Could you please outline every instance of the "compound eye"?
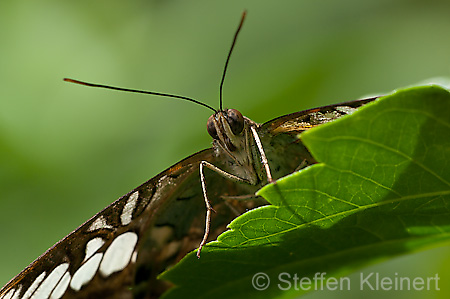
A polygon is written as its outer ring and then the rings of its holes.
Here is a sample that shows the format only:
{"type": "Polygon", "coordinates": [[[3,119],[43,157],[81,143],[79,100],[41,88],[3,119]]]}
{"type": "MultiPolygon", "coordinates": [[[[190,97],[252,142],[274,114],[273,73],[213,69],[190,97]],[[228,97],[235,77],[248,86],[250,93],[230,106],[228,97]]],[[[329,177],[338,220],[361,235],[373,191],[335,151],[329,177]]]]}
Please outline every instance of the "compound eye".
{"type": "Polygon", "coordinates": [[[238,135],[239,134],[243,131],[244,125],[244,119],[242,115],[238,110],[234,109],[228,109],[227,112],[227,121],[234,135],[238,135]]]}
{"type": "Polygon", "coordinates": [[[218,139],[218,137],[215,125],[214,124],[214,119],[213,121],[214,115],[211,115],[208,120],[207,123],[207,130],[209,135],[214,139],[218,139]]]}

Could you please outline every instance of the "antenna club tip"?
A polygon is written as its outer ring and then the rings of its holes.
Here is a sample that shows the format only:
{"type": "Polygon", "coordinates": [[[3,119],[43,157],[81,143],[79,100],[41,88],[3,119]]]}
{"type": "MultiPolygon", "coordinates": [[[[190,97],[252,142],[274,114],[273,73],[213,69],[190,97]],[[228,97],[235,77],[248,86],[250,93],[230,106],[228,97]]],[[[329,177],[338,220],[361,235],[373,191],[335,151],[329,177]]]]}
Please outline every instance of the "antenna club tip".
{"type": "Polygon", "coordinates": [[[244,10],[241,17],[241,21],[239,27],[242,26],[243,23],[245,19],[247,14],[247,10],[244,10]]]}
{"type": "Polygon", "coordinates": [[[67,78],[63,78],[63,81],[71,83],[83,85],[90,86],[95,86],[95,85],[88,83],[73,79],[67,78]]]}

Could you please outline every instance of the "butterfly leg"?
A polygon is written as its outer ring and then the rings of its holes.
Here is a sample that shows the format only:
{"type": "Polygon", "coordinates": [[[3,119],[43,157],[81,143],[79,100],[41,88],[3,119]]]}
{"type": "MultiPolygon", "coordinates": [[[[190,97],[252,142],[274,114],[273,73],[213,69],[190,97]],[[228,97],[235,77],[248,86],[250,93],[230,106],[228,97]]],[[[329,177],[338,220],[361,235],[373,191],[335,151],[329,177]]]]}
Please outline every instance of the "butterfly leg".
{"type": "Polygon", "coordinates": [[[302,159],[304,160],[298,165],[294,171],[295,172],[300,170],[306,167],[307,165],[308,167],[308,163],[306,159],[302,159]]]}
{"type": "Polygon", "coordinates": [[[258,134],[254,126],[250,126],[251,131],[261,157],[261,162],[263,165],[265,169],[267,177],[268,183],[272,183],[274,181],[271,174],[270,168],[268,162],[268,160],[263,149],[263,147],[258,134]]]}
{"type": "Polygon", "coordinates": [[[250,184],[250,181],[229,173],[221,169],[206,161],[200,161],[200,176],[202,188],[203,196],[205,201],[206,207],[206,219],[205,230],[203,238],[199,246],[197,253],[197,257],[200,258],[200,254],[201,250],[206,243],[207,239],[209,235],[211,222],[211,214],[214,210],[211,205],[208,199],[205,179],[204,172],[204,166],[212,170],[226,178],[230,179],[234,181],[250,184]]]}

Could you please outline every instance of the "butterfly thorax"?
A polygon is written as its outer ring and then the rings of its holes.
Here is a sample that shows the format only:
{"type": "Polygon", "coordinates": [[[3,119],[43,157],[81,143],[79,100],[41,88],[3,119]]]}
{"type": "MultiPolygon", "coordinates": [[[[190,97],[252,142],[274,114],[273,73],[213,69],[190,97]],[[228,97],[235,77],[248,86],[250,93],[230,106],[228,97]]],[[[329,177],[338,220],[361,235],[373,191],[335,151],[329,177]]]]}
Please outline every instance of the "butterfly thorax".
{"type": "Polygon", "coordinates": [[[247,181],[252,185],[257,185],[262,179],[263,174],[257,164],[258,160],[257,155],[253,147],[254,142],[250,130],[251,126],[255,127],[260,126],[256,123],[243,115],[238,111],[234,109],[225,109],[214,114],[208,119],[207,128],[208,132],[213,139],[213,146],[215,155],[221,159],[229,172],[247,181]]]}

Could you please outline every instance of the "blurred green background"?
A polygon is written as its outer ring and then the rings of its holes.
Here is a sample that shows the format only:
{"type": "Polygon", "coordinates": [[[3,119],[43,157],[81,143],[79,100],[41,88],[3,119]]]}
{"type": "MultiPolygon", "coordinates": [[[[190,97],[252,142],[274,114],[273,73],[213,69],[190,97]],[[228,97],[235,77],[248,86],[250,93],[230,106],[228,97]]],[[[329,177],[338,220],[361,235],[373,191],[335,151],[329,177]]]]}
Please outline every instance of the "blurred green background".
{"type": "MultiPolygon", "coordinates": [[[[242,11],[247,8],[248,16],[231,61],[224,89],[225,106],[236,108],[257,122],[263,122],[281,115],[313,107],[379,94],[437,77],[450,77],[450,1],[379,0],[363,1],[179,1],[55,1],[8,0],[0,2],[0,250],[0,286],[5,283],[58,240],[120,196],[188,155],[210,146],[210,139],[206,132],[206,121],[211,111],[183,101],[95,89],[64,83],[61,78],[68,77],[94,82],[190,96],[216,107],[218,103],[218,88],[225,59],[242,11]]],[[[448,298],[450,279],[450,246],[444,246],[386,262],[367,269],[388,276],[433,276],[439,272],[441,292],[402,292],[368,291],[364,298],[448,298]]],[[[354,290],[342,292],[318,292],[309,294],[306,298],[359,298],[363,293],[354,290]]]]}

